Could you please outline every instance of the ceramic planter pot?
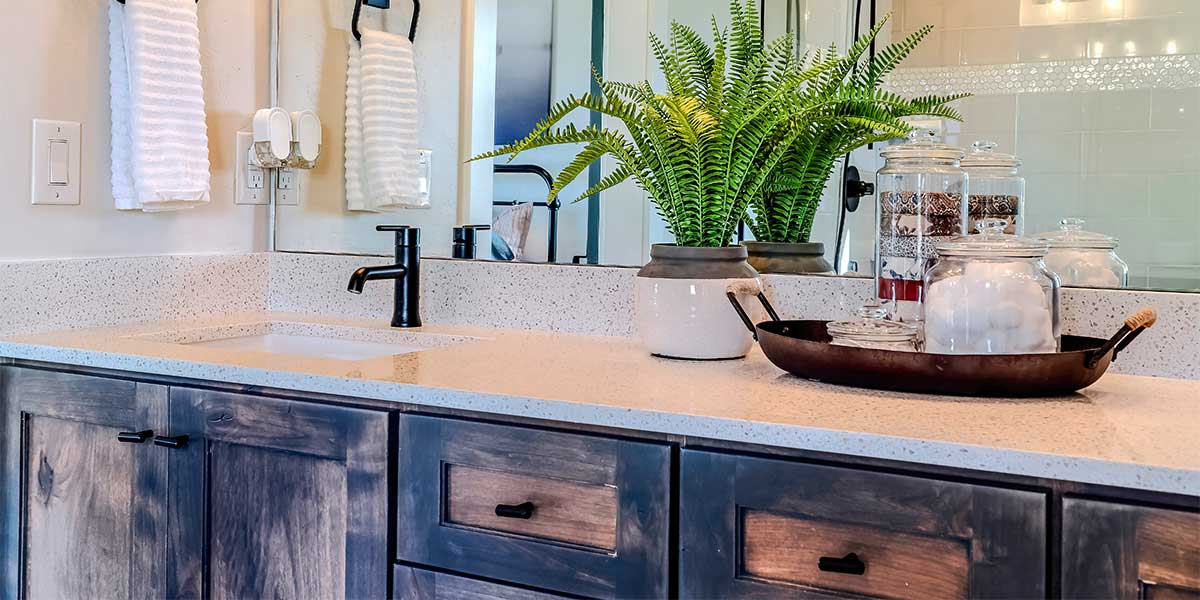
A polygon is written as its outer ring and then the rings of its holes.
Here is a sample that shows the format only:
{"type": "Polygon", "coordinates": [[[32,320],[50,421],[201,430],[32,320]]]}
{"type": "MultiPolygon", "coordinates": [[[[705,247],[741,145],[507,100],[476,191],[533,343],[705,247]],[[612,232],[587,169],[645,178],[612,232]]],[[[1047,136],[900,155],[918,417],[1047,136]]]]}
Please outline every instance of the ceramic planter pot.
{"type": "Polygon", "coordinates": [[[752,336],[733,310],[726,295],[731,284],[748,283],[759,287],[758,273],[746,262],[747,252],[744,246],[713,248],[688,247],[660,244],[652,246],[650,262],[640,270],[636,278],[635,301],[639,334],[643,344],[652,354],[672,358],[708,360],[739,358],[745,356],[753,344],[752,336]]]}
{"type": "Polygon", "coordinates": [[[742,243],[748,249],[748,263],[761,274],[833,274],[833,266],[824,258],[825,248],[822,242],[790,243],[747,241],[742,243]]]}

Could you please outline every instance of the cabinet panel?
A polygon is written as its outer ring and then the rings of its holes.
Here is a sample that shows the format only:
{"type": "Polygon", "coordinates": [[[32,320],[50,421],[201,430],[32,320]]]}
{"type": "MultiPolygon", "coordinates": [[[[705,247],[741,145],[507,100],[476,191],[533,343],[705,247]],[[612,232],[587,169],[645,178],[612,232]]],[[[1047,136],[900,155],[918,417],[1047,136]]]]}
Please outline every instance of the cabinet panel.
{"type": "Polygon", "coordinates": [[[1068,497],[1063,503],[1063,549],[1062,554],[1063,594],[1065,598],[1114,598],[1134,600],[1200,600],[1200,513],[1152,508],[1068,497]]]}
{"type": "Polygon", "coordinates": [[[559,600],[564,597],[456,576],[398,565],[394,568],[393,585],[393,600],[559,600]]]}
{"type": "Polygon", "coordinates": [[[665,597],[669,590],[670,450],[664,445],[412,414],[401,415],[398,432],[397,559],[476,576],[586,597],[646,598],[665,597]]]}
{"type": "Polygon", "coordinates": [[[117,435],[165,427],[167,395],[163,387],[6,366],[0,372],[3,379],[4,431],[15,433],[4,437],[3,486],[8,492],[2,497],[6,524],[3,546],[5,572],[0,596],[36,598],[136,598],[162,594],[164,569],[156,549],[158,536],[162,533],[166,455],[144,441],[123,443],[117,435]]]}
{"type": "Polygon", "coordinates": [[[1046,498],[1044,494],[779,460],[684,449],[681,464],[680,517],[680,554],[681,596],[692,598],[754,597],[758,598],[835,597],[901,598],[1044,598],[1046,582],[1046,498]]]}
{"type": "Polygon", "coordinates": [[[257,597],[326,598],[377,598],[387,596],[388,566],[387,481],[389,415],[385,413],[304,402],[177,388],[171,390],[172,436],[188,435],[187,445],[171,453],[172,484],[170,508],[181,526],[172,532],[169,550],[182,566],[169,591],[180,597],[238,598],[257,597]],[[206,528],[203,515],[211,519],[206,528]]]}

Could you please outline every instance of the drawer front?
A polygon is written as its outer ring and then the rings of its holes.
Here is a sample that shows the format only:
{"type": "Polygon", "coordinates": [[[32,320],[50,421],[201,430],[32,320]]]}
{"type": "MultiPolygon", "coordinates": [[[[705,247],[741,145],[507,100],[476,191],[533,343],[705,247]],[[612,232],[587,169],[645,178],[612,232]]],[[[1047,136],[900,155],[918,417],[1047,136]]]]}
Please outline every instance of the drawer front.
{"type": "Polygon", "coordinates": [[[1063,502],[1063,538],[1062,561],[1063,597],[1068,598],[1106,598],[1136,600],[1200,600],[1200,513],[1152,508],[1076,498],[1066,498],[1063,502]]]}
{"type": "Polygon", "coordinates": [[[592,597],[648,598],[665,597],[669,587],[670,449],[664,445],[420,415],[401,415],[398,440],[397,559],[537,588],[592,597]]]}
{"type": "Polygon", "coordinates": [[[398,565],[393,568],[393,600],[560,600],[564,597],[445,574],[398,565]]]}
{"type": "Polygon", "coordinates": [[[690,598],[758,597],[762,598],[829,597],[913,598],[1044,598],[1046,586],[1046,498],[1044,494],[826,466],[685,449],[681,458],[680,527],[680,567],[682,596],[690,598]]]}

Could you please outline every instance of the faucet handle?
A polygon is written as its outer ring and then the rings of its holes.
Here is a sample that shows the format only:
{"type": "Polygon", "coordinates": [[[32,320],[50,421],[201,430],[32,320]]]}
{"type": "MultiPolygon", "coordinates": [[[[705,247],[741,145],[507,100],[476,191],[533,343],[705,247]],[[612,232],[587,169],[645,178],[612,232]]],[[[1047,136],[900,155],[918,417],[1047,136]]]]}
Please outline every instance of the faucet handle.
{"type": "Polygon", "coordinates": [[[420,246],[420,229],[406,225],[377,225],[376,230],[382,232],[395,232],[396,236],[396,247],[415,246],[420,246]]]}

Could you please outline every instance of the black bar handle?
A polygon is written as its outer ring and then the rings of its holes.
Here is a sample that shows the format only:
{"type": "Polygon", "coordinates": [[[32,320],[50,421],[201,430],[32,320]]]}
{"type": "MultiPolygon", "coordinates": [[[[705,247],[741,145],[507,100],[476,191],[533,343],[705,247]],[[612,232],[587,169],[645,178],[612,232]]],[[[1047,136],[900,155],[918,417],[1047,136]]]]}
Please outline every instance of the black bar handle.
{"type": "Polygon", "coordinates": [[[513,505],[500,504],[496,506],[495,513],[498,517],[521,519],[530,519],[534,513],[535,505],[528,501],[521,504],[513,505]]]}
{"type": "Polygon", "coordinates": [[[819,558],[818,566],[821,571],[857,575],[861,575],[865,573],[866,565],[858,556],[856,553],[850,553],[841,558],[824,556],[819,558]]]}
{"type": "Polygon", "coordinates": [[[189,440],[189,435],[171,436],[163,436],[155,436],[153,442],[155,445],[172,449],[181,449],[185,447],[189,440]]]}
{"type": "Polygon", "coordinates": [[[153,430],[142,430],[144,431],[132,432],[119,432],[117,437],[119,442],[126,443],[141,444],[151,439],[154,435],[153,430]]]}

